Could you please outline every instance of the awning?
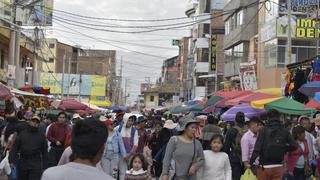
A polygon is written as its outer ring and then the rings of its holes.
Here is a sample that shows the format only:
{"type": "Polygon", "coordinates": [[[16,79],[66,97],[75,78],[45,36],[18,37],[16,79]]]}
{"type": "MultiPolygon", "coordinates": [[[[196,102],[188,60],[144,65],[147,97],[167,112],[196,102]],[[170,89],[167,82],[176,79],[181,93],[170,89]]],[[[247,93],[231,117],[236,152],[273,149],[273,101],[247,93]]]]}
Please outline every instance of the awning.
{"type": "Polygon", "coordinates": [[[107,100],[105,101],[101,101],[91,100],[90,99],[89,104],[97,105],[95,106],[102,107],[107,107],[112,106],[112,102],[107,100]]]}
{"type": "Polygon", "coordinates": [[[286,98],[281,98],[281,99],[274,101],[265,105],[265,109],[272,109],[276,110],[281,113],[285,114],[294,115],[309,115],[311,114],[316,110],[312,109],[304,109],[304,104],[301,103],[292,99],[286,98]]]}
{"type": "Polygon", "coordinates": [[[216,74],[207,74],[209,75],[204,75],[197,77],[200,78],[211,78],[216,77],[216,74]]]}
{"type": "Polygon", "coordinates": [[[266,89],[262,89],[254,91],[256,92],[272,95],[277,96],[279,96],[277,97],[282,96],[282,89],[280,88],[270,88],[266,89]]]}
{"type": "Polygon", "coordinates": [[[272,98],[260,100],[254,101],[251,102],[251,107],[260,109],[264,109],[266,104],[270,103],[277,100],[282,99],[282,97],[278,97],[280,98],[272,98]]]}
{"type": "Polygon", "coordinates": [[[305,105],[304,104],[304,108],[307,109],[311,109],[315,108],[316,109],[320,109],[320,103],[319,103],[316,101],[312,99],[305,105]]]}
{"type": "Polygon", "coordinates": [[[217,91],[219,92],[214,92],[213,95],[219,96],[227,99],[231,99],[241,96],[245,95],[250,94],[253,92],[251,91],[217,91]]]}

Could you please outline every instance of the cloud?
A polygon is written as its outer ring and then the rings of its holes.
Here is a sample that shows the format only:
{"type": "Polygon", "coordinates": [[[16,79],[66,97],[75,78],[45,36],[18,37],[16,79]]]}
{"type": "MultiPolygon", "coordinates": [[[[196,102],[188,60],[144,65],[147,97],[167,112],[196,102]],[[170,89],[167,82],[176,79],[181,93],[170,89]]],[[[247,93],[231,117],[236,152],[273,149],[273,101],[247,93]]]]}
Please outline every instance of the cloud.
{"type": "MultiPolygon", "coordinates": [[[[156,32],[139,34],[125,34],[102,32],[85,29],[67,25],[71,28],[99,39],[105,39],[123,41],[123,43],[107,41],[110,44],[95,41],[89,38],[73,32],[73,34],[61,31],[73,31],[61,26],[59,22],[54,22],[55,31],[54,36],[66,43],[82,45],[80,46],[101,49],[112,49],[119,50],[117,60],[121,59],[121,55],[124,60],[124,77],[131,79],[129,91],[132,97],[128,98],[132,101],[136,100],[139,93],[140,83],[145,81],[145,77],[149,77],[155,81],[160,75],[162,63],[164,59],[155,58],[137,54],[111,46],[110,43],[119,46],[135,51],[139,51],[160,56],[169,57],[178,55],[178,49],[171,46],[171,39],[178,39],[184,36],[189,36],[190,32],[187,30],[182,31],[180,30],[160,31],[156,32]],[[156,48],[151,48],[147,46],[157,46],[171,48],[174,50],[156,48]],[[129,40],[132,43],[141,44],[144,46],[138,46],[125,43],[129,40]],[[148,41],[155,39],[160,41],[148,41]]],[[[86,16],[125,19],[160,19],[178,17],[184,17],[186,0],[55,0],[55,9],[62,10],[86,16]]],[[[151,25],[151,23],[117,22],[119,21],[105,21],[104,23],[123,25],[151,25]]],[[[164,22],[152,23],[152,25],[166,24],[175,23],[175,20],[170,22],[164,22]]],[[[57,13],[53,15],[66,17],[66,15],[61,13],[57,13]]],[[[133,29],[114,29],[122,31],[129,31],[133,29]]],[[[83,20],[74,18],[74,20],[82,21],[83,20]]],[[[118,69],[120,64],[120,60],[118,62],[118,69]]],[[[138,28],[133,31],[138,31],[138,28]]]]}

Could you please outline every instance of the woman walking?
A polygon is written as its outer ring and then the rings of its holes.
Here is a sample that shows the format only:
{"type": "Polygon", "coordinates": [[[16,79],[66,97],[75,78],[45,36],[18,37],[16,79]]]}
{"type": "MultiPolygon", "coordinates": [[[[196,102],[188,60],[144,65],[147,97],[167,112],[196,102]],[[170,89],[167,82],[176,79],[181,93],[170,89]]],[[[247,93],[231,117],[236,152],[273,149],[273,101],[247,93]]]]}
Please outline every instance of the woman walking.
{"type": "Polygon", "coordinates": [[[202,167],[204,163],[204,157],[202,145],[199,141],[195,139],[195,132],[199,122],[188,117],[184,117],[180,119],[181,129],[179,130],[181,135],[171,137],[167,146],[165,156],[163,162],[162,180],[169,180],[170,176],[175,180],[196,180],[198,176],[196,176],[198,169],[202,167]],[[174,164],[175,173],[169,173],[170,164],[174,164]],[[173,159],[175,163],[171,163],[173,159]]]}

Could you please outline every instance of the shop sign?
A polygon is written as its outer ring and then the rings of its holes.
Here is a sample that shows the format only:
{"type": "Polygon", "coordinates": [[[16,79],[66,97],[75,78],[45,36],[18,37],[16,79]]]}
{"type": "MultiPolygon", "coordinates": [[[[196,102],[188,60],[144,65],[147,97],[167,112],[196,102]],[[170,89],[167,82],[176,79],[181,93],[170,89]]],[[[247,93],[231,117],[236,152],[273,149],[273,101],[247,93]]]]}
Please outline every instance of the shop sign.
{"type": "Polygon", "coordinates": [[[217,57],[217,52],[216,54],[217,48],[217,36],[216,34],[212,34],[211,37],[211,71],[216,71],[217,57]]]}
{"type": "MultiPolygon", "coordinates": [[[[277,19],[277,37],[288,37],[288,29],[289,31],[288,22],[288,16],[283,16],[277,19]]],[[[296,31],[295,33],[296,29],[296,17],[294,16],[292,16],[291,21],[291,37],[295,37],[296,31]]]]}
{"type": "Polygon", "coordinates": [[[242,90],[256,90],[257,88],[257,80],[256,76],[255,65],[254,64],[246,63],[241,63],[240,66],[239,70],[240,78],[240,82],[242,90]]]}
{"type": "Polygon", "coordinates": [[[316,28],[318,23],[318,25],[320,25],[320,21],[318,21],[311,19],[297,19],[296,26],[296,37],[299,38],[315,38],[320,37],[320,27],[316,28]]]}
{"type": "Polygon", "coordinates": [[[262,42],[265,42],[270,40],[276,37],[276,33],[275,29],[276,25],[276,19],[273,19],[265,23],[261,29],[261,38],[262,42]]]}

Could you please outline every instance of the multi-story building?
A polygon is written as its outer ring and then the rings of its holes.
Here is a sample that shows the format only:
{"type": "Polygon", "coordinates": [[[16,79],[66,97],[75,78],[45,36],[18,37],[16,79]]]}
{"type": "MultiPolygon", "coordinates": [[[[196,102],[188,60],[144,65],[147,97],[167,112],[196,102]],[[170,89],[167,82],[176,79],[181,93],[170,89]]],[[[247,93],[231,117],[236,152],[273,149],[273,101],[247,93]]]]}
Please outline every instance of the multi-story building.
{"type": "Polygon", "coordinates": [[[240,82],[239,71],[240,63],[248,62],[249,60],[250,39],[255,36],[258,32],[258,5],[259,3],[254,0],[226,0],[223,10],[225,12],[231,12],[229,13],[224,13],[223,17],[225,24],[224,48],[225,54],[224,75],[225,81],[225,85],[240,89],[240,82]]]}
{"type": "MultiPolygon", "coordinates": [[[[178,80],[180,84],[180,98],[182,98],[182,100],[188,100],[189,89],[193,89],[192,88],[188,83],[188,57],[189,43],[191,39],[190,37],[184,37],[180,40],[179,41],[179,47],[178,66],[179,72],[178,76],[178,80]]],[[[191,60],[193,60],[192,58],[191,60]]]]}
{"type": "Polygon", "coordinates": [[[317,39],[316,33],[309,34],[304,31],[308,29],[316,29],[317,24],[309,23],[311,22],[307,20],[316,19],[317,1],[308,1],[304,2],[296,1],[292,1],[292,6],[291,33],[292,41],[291,58],[289,58],[287,46],[288,42],[288,28],[287,1],[283,0],[272,0],[267,6],[268,11],[263,7],[259,13],[259,20],[258,63],[257,62],[258,71],[257,75],[259,88],[281,87],[281,76],[285,71],[285,65],[296,62],[301,61],[315,57],[317,54],[316,46],[318,38],[317,39]],[[302,25],[301,31],[296,31],[298,26],[302,25]]]}
{"type": "Polygon", "coordinates": [[[192,29],[192,37],[193,42],[191,51],[193,58],[193,65],[191,62],[187,63],[190,65],[192,64],[194,68],[191,83],[192,83],[191,98],[200,97],[205,97],[207,94],[207,76],[209,72],[209,50],[210,28],[210,10],[211,0],[202,0],[196,1],[190,0],[187,5],[186,11],[186,15],[192,19],[196,23],[192,29]]]}

